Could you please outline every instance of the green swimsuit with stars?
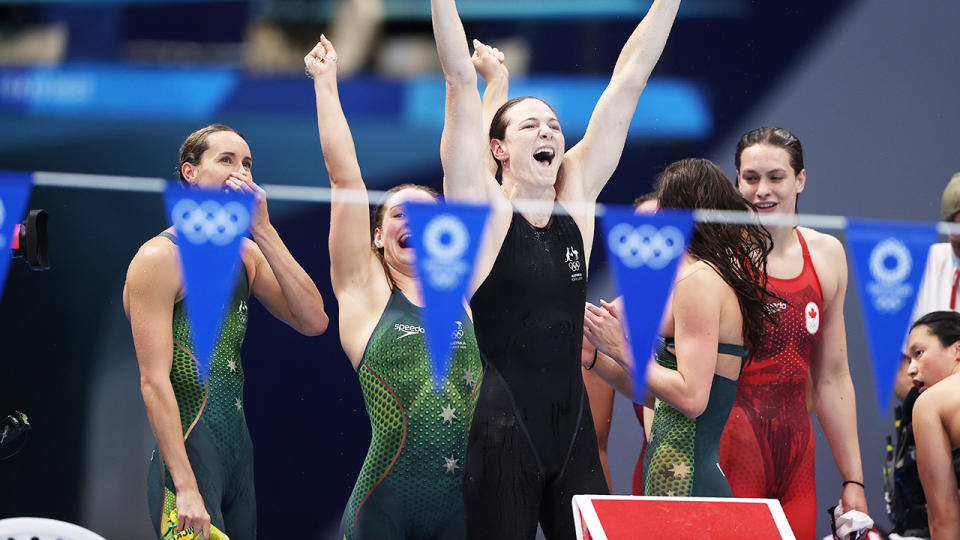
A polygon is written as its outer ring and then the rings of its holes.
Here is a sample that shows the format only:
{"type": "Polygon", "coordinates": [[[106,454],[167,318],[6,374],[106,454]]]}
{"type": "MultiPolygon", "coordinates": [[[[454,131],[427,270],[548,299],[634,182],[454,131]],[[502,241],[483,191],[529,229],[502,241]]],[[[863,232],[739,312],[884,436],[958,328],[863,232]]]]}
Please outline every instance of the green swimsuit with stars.
{"type": "Polygon", "coordinates": [[[369,451],[341,520],[341,538],[366,540],[464,538],[466,534],[462,494],[463,470],[467,439],[482,375],[482,366],[471,321],[463,311],[451,333],[455,344],[444,387],[438,392],[434,388],[419,310],[396,288],[369,340],[357,372],[371,422],[372,436],[369,451]]]}
{"type": "MultiPolygon", "coordinates": [[[[701,415],[695,418],[689,418],[667,403],[657,399],[651,429],[651,437],[645,454],[643,472],[644,485],[642,493],[646,496],[661,496],[732,497],[731,489],[720,466],[718,453],[720,437],[732,408],[737,386],[737,381],[714,374],[707,406],[701,415]]],[[[667,349],[673,345],[673,339],[660,337],[655,357],[658,364],[673,370],[677,369],[676,356],[667,349]]],[[[718,347],[718,353],[733,355],[745,360],[750,352],[745,346],[720,343],[718,347]]]]}
{"type": "MultiPolygon", "coordinates": [[[[240,356],[240,351],[247,327],[249,288],[247,275],[242,265],[206,378],[199,380],[199,367],[194,355],[191,331],[183,300],[175,304],[173,315],[173,359],[170,378],[178,405],[187,455],[212,524],[233,540],[256,539],[256,516],[252,444],[243,412],[242,394],[244,377],[240,356]]],[[[160,452],[156,447],[150,462],[147,486],[148,507],[155,530],[162,539],[161,518],[176,508],[175,486],[160,452]]],[[[176,244],[176,238],[168,233],[161,234],[176,244]]]]}

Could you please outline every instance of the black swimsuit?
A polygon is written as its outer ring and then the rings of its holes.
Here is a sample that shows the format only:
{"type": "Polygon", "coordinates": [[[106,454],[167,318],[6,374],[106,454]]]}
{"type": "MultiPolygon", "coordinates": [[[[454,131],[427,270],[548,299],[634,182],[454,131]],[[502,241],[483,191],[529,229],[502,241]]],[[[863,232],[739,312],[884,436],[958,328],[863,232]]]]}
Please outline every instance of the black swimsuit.
{"type": "Polygon", "coordinates": [[[587,271],[581,232],[570,215],[554,213],[546,227],[536,228],[515,212],[494,267],[471,301],[478,344],[487,370],[478,400],[467,451],[464,492],[469,538],[534,538],[538,520],[548,538],[575,538],[570,498],[576,493],[609,493],[601,466],[594,427],[580,367],[587,271]]]}

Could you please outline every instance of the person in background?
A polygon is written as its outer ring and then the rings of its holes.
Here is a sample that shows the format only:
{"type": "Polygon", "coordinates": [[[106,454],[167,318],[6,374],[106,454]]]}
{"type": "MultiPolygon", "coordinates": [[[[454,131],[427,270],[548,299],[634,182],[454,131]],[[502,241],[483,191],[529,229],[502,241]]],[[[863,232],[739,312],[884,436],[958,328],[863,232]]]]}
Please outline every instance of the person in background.
{"type": "MultiPolygon", "coordinates": [[[[948,242],[934,244],[930,247],[924,273],[916,299],[911,322],[918,320],[920,316],[935,311],[944,310],[957,311],[960,292],[960,235],[949,235],[948,242]]],[[[960,171],[952,176],[942,194],[940,219],[944,222],[960,223],[960,171]]],[[[911,387],[911,380],[907,372],[910,361],[908,355],[904,354],[896,376],[894,392],[897,398],[902,401],[911,387]]]]}
{"type": "Polygon", "coordinates": [[[958,493],[958,479],[960,459],[960,314],[953,311],[937,311],[921,316],[913,326],[908,339],[908,353],[910,357],[908,372],[913,386],[919,394],[912,411],[912,427],[916,448],[916,464],[924,495],[930,536],[935,539],[947,539],[960,538],[960,497],[958,493]]]}
{"type": "MultiPolygon", "coordinates": [[[[612,418],[615,388],[605,381],[602,376],[592,371],[596,365],[610,366],[611,359],[597,348],[610,350],[616,347],[613,342],[624,342],[620,319],[622,311],[622,296],[611,302],[601,300],[599,306],[588,303],[585,312],[592,309],[601,314],[600,309],[606,310],[608,316],[596,318],[598,324],[606,327],[602,330],[598,329],[590,336],[584,337],[583,372],[597,433],[599,451],[609,486],[611,479],[607,457],[607,446],[612,418]],[[590,339],[601,343],[596,346],[590,339]]],[[[632,482],[632,494],[642,495],[642,473],[644,453],[647,445],[653,414],[653,409],[635,401],[633,408],[644,434],[644,441],[634,470],[632,482]]],[[[656,191],[636,197],[633,203],[636,213],[656,213],[658,206],[656,191]]],[[[630,394],[629,399],[635,399],[630,394]]]]}

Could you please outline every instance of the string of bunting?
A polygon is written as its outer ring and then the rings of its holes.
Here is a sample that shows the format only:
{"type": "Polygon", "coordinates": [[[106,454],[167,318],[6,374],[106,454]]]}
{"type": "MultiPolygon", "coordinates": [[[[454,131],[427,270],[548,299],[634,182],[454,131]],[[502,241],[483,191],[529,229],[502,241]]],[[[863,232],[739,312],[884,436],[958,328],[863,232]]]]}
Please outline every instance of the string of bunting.
{"type": "MultiPolygon", "coordinates": [[[[614,280],[625,301],[624,327],[634,355],[635,395],[642,393],[645,369],[678,263],[696,222],[795,226],[844,231],[860,298],[873,368],[876,393],[882,414],[889,404],[896,370],[930,247],[939,234],[960,234],[960,223],[924,223],[856,219],[833,215],[759,215],[747,212],[711,210],[661,212],[653,215],[636,215],[626,205],[564,204],[560,211],[599,217],[614,280]]],[[[28,173],[0,172],[0,243],[2,250],[25,212],[31,186],[157,193],[164,193],[168,223],[173,224],[183,239],[180,245],[185,284],[192,293],[188,302],[199,358],[210,358],[233,282],[223,277],[237,274],[241,238],[247,234],[254,198],[238,194],[190,190],[163,179],[44,172],[28,173]]],[[[408,213],[424,301],[424,319],[437,390],[442,387],[450,352],[453,323],[458,316],[490,208],[456,203],[441,203],[437,205],[411,204],[408,213]]],[[[385,191],[349,191],[318,187],[262,184],[269,200],[323,203],[374,204],[384,199],[385,191]]],[[[553,203],[514,200],[513,205],[520,211],[550,212],[553,203]]],[[[808,329],[818,329],[821,306],[807,307],[808,329]]],[[[568,250],[560,264],[579,264],[579,254],[568,250]]],[[[10,260],[0,257],[0,293],[10,260]]],[[[200,363],[204,373],[208,360],[200,363]]]]}

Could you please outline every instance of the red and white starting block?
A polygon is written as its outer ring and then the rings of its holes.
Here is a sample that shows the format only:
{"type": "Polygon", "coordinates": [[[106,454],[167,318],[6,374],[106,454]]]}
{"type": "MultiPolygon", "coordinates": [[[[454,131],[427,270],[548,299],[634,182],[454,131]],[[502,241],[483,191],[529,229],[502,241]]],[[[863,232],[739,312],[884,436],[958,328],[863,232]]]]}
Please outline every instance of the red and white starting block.
{"type": "Polygon", "coordinates": [[[777,539],[796,540],[779,502],[773,499],[620,496],[599,495],[575,495],[572,501],[577,540],[673,540],[677,538],[699,538],[741,540],[751,539],[764,540],[777,539]]]}

